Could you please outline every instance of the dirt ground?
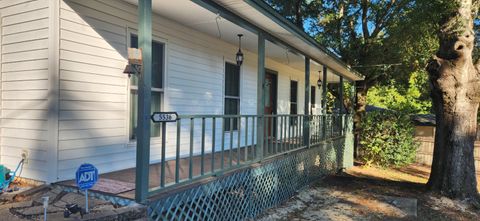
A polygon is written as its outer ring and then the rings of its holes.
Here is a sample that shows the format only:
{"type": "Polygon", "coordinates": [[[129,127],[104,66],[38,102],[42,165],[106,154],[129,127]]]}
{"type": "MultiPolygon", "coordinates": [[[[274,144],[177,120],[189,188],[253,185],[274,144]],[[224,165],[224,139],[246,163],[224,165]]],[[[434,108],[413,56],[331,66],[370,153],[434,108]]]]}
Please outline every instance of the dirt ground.
{"type": "Polygon", "coordinates": [[[291,199],[278,207],[269,210],[256,219],[261,221],[274,220],[338,220],[342,221],[355,220],[451,220],[480,220],[480,210],[471,207],[467,202],[453,201],[447,198],[426,192],[424,185],[428,179],[429,171],[428,167],[417,165],[412,165],[401,169],[386,169],[371,167],[363,167],[357,166],[350,169],[341,175],[326,177],[304,189],[291,199]],[[410,208],[404,206],[402,202],[409,204],[410,208]]]}

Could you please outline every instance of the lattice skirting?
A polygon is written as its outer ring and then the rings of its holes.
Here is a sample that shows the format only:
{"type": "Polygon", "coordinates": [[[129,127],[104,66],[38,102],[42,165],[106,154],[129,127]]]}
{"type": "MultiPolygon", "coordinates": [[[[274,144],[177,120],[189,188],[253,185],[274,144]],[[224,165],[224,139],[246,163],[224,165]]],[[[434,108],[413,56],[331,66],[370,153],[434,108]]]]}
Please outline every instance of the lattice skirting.
{"type": "Polygon", "coordinates": [[[151,220],[240,220],[252,219],[267,209],[278,205],[293,196],[299,189],[304,187],[314,180],[324,175],[333,173],[343,167],[349,167],[353,162],[352,146],[353,140],[351,134],[340,138],[303,150],[273,159],[258,166],[241,170],[218,178],[205,184],[196,185],[181,191],[176,192],[148,204],[148,215],[151,220]]]}

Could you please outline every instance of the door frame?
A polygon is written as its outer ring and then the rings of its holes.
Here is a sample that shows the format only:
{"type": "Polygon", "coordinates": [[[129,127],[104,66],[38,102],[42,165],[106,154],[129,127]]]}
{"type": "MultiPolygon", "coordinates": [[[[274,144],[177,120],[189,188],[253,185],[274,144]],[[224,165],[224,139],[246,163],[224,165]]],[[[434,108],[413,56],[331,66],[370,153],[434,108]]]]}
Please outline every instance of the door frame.
{"type": "MultiPolygon", "coordinates": [[[[272,70],[274,69],[265,68],[265,78],[269,75],[273,76],[273,77],[275,84],[275,88],[273,89],[274,93],[273,104],[273,113],[271,114],[277,114],[278,108],[278,75],[278,71],[272,70]]],[[[265,115],[265,111],[264,109],[264,113],[265,115]]]]}
{"type": "MultiPolygon", "coordinates": [[[[265,68],[265,80],[269,74],[272,78],[272,81],[275,87],[272,90],[274,94],[273,95],[272,113],[270,114],[274,115],[277,114],[278,108],[277,103],[278,105],[278,71],[273,70],[271,69],[265,68]]],[[[271,129],[271,135],[269,131],[265,131],[265,136],[270,136],[275,137],[277,136],[276,131],[277,133],[276,127],[277,129],[277,120],[275,117],[273,120],[273,126],[271,129]]],[[[269,125],[265,125],[265,128],[269,128],[269,125]]],[[[265,112],[265,107],[264,109],[264,114],[268,114],[266,113],[265,112]]],[[[271,93],[269,100],[272,96],[272,95],[271,93]]]]}

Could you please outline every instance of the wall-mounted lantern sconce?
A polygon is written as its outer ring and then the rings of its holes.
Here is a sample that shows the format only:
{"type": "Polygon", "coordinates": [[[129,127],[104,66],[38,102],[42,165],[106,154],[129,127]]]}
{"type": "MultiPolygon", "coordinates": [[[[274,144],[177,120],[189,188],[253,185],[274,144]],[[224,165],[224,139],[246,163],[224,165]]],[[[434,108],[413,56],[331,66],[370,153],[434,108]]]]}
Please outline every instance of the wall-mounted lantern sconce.
{"type": "Polygon", "coordinates": [[[317,85],[320,87],[322,87],[322,81],[320,77],[322,73],[322,71],[319,71],[319,78],[317,82],[317,85]]]}
{"type": "Polygon", "coordinates": [[[141,71],[141,65],[131,64],[127,64],[123,72],[124,74],[128,74],[128,78],[129,77],[133,74],[134,75],[139,74],[141,71]]]}
{"type": "Polygon", "coordinates": [[[238,66],[241,66],[244,60],[244,56],[241,50],[241,39],[243,35],[244,34],[239,34],[237,35],[239,39],[239,49],[237,53],[236,54],[236,61],[238,66]]]}
{"type": "Polygon", "coordinates": [[[141,73],[142,63],[142,51],[141,49],[133,48],[128,48],[128,63],[125,68],[123,72],[123,73],[128,74],[128,78],[129,77],[133,74],[137,74],[141,73]]]}

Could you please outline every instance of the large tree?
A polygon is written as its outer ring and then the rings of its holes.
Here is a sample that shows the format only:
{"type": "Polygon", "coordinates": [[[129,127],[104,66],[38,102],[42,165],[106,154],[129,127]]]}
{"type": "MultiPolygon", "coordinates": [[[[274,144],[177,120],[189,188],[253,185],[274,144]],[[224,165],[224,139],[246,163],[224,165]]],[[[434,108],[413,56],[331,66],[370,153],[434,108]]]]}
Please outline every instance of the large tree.
{"type": "Polygon", "coordinates": [[[474,21],[480,5],[480,0],[431,0],[441,6],[436,9],[442,12],[438,31],[439,47],[435,57],[431,61],[427,68],[430,78],[432,99],[437,121],[432,169],[428,185],[430,189],[453,198],[478,200],[477,183],[475,175],[474,154],[474,145],[477,129],[477,114],[480,98],[480,63],[478,59],[475,65],[472,56],[475,45],[474,21]]]}
{"type": "Polygon", "coordinates": [[[373,86],[383,82],[387,82],[394,77],[402,77],[408,81],[409,77],[398,73],[398,66],[393,67],[388,64],[403,62],[395,43],[391,38],[397,38],[399,35],[390,35],[390,30],[394,29],[412,7],[414,0],[392,0],[388,1],[378,0],[338,0],[334,1],[314,0],[265,0],[284,16],[315,37],[320,43],[339,56],[345,62],[351,65],[365,75],[365,80],[357,83],[357,89],[354,121],[358,132],[358,126],[365,111],[367,91],[373,86]]]}

